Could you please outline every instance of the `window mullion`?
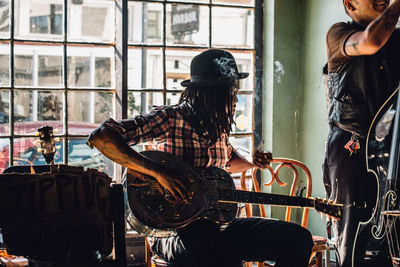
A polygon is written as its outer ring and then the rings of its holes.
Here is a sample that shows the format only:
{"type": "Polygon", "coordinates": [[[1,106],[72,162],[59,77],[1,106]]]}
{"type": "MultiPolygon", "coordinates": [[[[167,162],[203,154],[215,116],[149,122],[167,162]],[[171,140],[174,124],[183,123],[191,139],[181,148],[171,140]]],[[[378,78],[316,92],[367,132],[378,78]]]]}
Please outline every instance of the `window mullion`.
{"type": "Polygon", "coordinates": [[[115,39],[115,69],[116,97],[115,118],[118,120],[127,118],[127,74],[128,70],[127,66],[128,48],[128,5],[127,0],[117,0],[115,3],[115,39]]]}
{"type": "MultiPolygon", "coordinates": [[[[127,119],[128,97],[128,88],[127,84],[128,66],[127,62],[128,58],[128,0],[116,0],[115,3],[115,50],[115,84],[116,88],[115,103],[115,120],[127,119]]],[[[115,171],[115,175],[117,182],[121,182],[122,178],[122,168],[120,165],[116,165],[115,171]]]]}
{"type": "Polygon", "coordinates": [[[166,22],[166,14],[167,10],[166,7],[166,3],[164,3],[163,6],[163,35],[162,42],[163,46],[162,53],[163,75],[163,102],[165,106],[167,99],[167,78],[166,71],[167,73],[166,66],[166,22]]]}
{"type": "Polygon", "coordinates": [[[14,24],[15,18],[15,9],[14,11],[15,4],[15,0],[11,0],[10,3],[10,59],[9,57],[10,63],[10,83],[11,91],[10,89],[9,117],[10,134],[11,138],[9,140],[9,165],[12,166],[14,162],[13,158],[14,150],[14,96],[15,92],[14,88],[15,84],[14,73],[15,73],[14,54],[14,38],[15,22],[14,24]]]}
{"type": "Polygon", "coordinates": [[[259,37],[263,36],[263,16],[264,6],[263,1],[255,1],[255,28],[254,32],[255,56],[254,63],[255,61],[255,70],[254,72],[255,76],[254,99],[253,115],[254,119],[253,123],[254,127],[254,131],[253,148],[255,149],[261,143],[263,138],[262,133],[263,119],[262,115],[263,99],[263,79],[262,79],[264,71],[263,66],[263,38],[256,38],[257,36],[259,37]]]}
{"type": "Polygon", "coordinates": [[[68,0],[64,0],[64,23],[63,27],[64,31],[63,48],[63,75],[64,73],[63,80],[64,89],[63,100],[63,126],[66,137],[63,141],[63,155],[64,161],[67,165],[68,163],[68,142],[69,138],[68,121],[68,63],[67,61],[68,57],[67,53],[68,35],[68,0]]]}
{"type": "Polygon", "coordinates": [[[211,47],[212,45],[212,22],[213,24],[212,19],[212,9],[211,0],[210,0],[209,11],[209,42],[208,46],[211,47]]]}

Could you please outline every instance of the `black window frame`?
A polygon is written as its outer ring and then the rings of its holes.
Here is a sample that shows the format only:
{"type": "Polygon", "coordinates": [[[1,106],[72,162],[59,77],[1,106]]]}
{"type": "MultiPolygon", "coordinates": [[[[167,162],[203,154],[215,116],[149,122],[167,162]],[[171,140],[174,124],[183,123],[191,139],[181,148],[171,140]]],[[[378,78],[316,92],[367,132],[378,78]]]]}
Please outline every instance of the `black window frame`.
{"type": "MultiPolygon", "coordinates": [[[[10,27],[9,38],[0,38],[0,43],[9,44],[9,68],[10,86],[1,86],[0,91],[9,91],[9,124],[10,130],[9,134],[0,136],[0,139],[9,139],[9,161],[13,166],[14,156],[14,139],[33,137],[29,134],[14,134],[14,127],[15,116],[14,107],[15,90],[49,90],[37,87],[33,88],[15,87],[14,45],[20,43],[48,44],[61,45],[63,53],[63,88],[55,88],[50,90],[63,93],[63,120],[64,133],[58,136],[63,139],[64,144],[63,154],[64,162],[68,163],[68,139],[73,138],[85,138],[87,135],[71,135],[68,130],[68,93],[78,91],[89,91],[115,93],[115,120],[127,119],[128,101],[128,92],[132,91],[144,93],[151,93],[152,89],[128,89],[128,48],[161,48],[163,55],[163,89],[152,91],[162,92],[165,104],[167,93],[176,93],[181,91],[167,89],[166,80],[166,49],[173,48],[200,50],[212,48],[212,7],[250,8],[254,13],[254,48],[219,47],[218,48],[248,52],[252,51],[254,55],[254,90],[241,90],[239,94],[248,95],[253,95],[253,105],[252,132],[238,133],[232,133],[232,137],[251,137],[253,145],[252,149],[258,147],[262,140],[263,80],[263,58],[264,1],[254,0],[254,5],[241,5],[225,3],[215,3],[211,0],[204,2],[153,0],[141,0],[141,2],[162,4],[163,8],[162,18],[163,22],[163,37],[162,44],[153,45],[145,44],[128,44],[128,3],[134,0],[115,0],[115,42],[101,42],[69,41],[68,36],[68,11],[69,0],[63,0],[63,40],[31,40],[15,38],[15,0],[9,0],[10,27]],[[68,45],[106,46],[114,48],[115,84],[114,88],[69,88],[67,80],[68,74],[68,45]],[[210,16],[210,27],[208,44],[204,46],[190,45],[179,46],[166,44],[166,6],[170,4],[184,4],[197,5],[209,8],[210,16]]],[[[115,176],[118,181],[121,176],[121,168],[116,168],[115,176]]]]}

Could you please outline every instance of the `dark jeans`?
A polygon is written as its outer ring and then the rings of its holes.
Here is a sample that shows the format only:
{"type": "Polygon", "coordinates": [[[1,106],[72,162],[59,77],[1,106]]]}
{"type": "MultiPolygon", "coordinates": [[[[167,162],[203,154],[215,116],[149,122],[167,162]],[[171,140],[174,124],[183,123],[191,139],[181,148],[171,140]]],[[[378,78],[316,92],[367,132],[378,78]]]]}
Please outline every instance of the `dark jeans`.
{"type": "Polygon", "coordinates": [[[306,229],[296,224],[271,219],[259,218],[237,218],[225,227],[222,225],[203,219],[193,222],[184,228],[178,229],[178,235],[174,237],[162,238],[158,238],[152,246],[152,250],[158,255],[169,261],[173,266],[182,267],[237,267],[241,266],[242,261],[257,261],[272,260],[276,262],[275,267],[306,267],[308,264],[313,244],[312,238],[310,232],[306,229]]]}
{"type": "Polygon", "coordinates": [[[351,134],[333,126],[329,134],[326,146],[326,153],[323,168],[325,190],[328,198],[343,204],[355,204],[359,207],[367,206],[367,209],[355,208],[350,208],[344,209],[341,220],[335,221],[332,226],[332,231],[336,239],[337,261],[338,266],[343,267],[362,267],[373,266],[380,267],[393,266],[388,259],[387,248],[385,238],[378,245],[374,244],[374,247],[378,247],[381,253],[371,264],[365,260],[365,251],[368,250],[368,243],[372,242],[371,225],[358,223],[365,222],[371,217],[377,194],[376,187],[377,186],[376,179],[372,174],[367,172],[366,161],[365,140],[360,140],[360,149],[355,153],[350,156],[349,151],[344,148],[345,144],[350,140],[351,134]]]}

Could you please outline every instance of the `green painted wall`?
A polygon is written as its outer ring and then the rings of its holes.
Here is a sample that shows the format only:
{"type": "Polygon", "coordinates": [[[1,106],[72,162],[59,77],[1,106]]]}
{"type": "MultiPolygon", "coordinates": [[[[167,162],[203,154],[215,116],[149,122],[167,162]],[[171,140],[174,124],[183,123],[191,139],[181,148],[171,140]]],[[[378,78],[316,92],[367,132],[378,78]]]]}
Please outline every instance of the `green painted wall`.
{"type": "MultiPolygon", "coordinates": [[[[302,91],[300,80],[301,43],[300,42],[303,33],[302,20],[302,9],[301,5],[302,1],[284,0],[275,1],[274,10],[274,37],[273,60],[272,64],[273,70],[273,77],[272,75],[273,87],[273,152],[275,157],[281,157],[299,159],[299,135],[298,137],[300,99],[302,91]]],[[[272,208],[272,216],[282,218],[284,218],[284,209],[280,208],[272,208]]],[[[291,177],[289,169],[282,173],[281,178],[291,177]]],[[[275,184],[273,190],[277,193],[283,193],[279,185],[275,184]]]]}
{"type": "MultiPolygon", "coordinates": [[[[303,96],[301,100],[301,110],[299,134],[299,151],[301,160],[308,166],[313,176],[313,196],[318,197],[325,197],[322,179],[322,165],[325,152],[325,140],[328,132],[327,117],[327,108],[325,98],[325,90],[322,78],[322,70],[323,66],[326,62],[326,48],[325,41],[326,33],[331,25],[339,21],[347,21],[349,20],[344,11],[341,0],[306,0],[303,5],[304,15],[304,35],[302,39],[302,54],[301,58],[303,69],[302,77],[303,79],[303,96]]],[[[310,218],[309,225],[313,232],[319,235],[325,235],[326,232],[324,222],[319,214],[312,212],[310,218]]]]}
{"type": "Polygon", "coordinates": [[[274,37],[273,78],[273,126],[274,134],[273,151],[277,156],[280,155],[287,157],[297,158],[299,156],[298,145],[298,136],[292,134],[298,132],[298,123],[299,95],[301,95],[301,88],[298,81],[299,75],[299,62],[301,59],[300,39],[302,34],[301,5],[301,1],[285,0],[279,0],[275,1],[274,12],[275,10],[274,22],[274,37]]]}
{"type": "MultiPolygon", "coordinates": [[[[263,134],[265,142],[264,148],[272,151],[275,157],[283,157],[296,159],[305,163],[313,176],[313,197],[325,197],[322,180],[322,165],[328,128],[327,123],[327,110],[325,102],[325,93],[322,80],[322,68],[326,61],[325,35],[330,26],[337,21],[348,20],[343,9],[341,0],[265,0],[265,21],[264,102],[263,113],[264,123],[263,134]]],[[[311,210],[309,220],[309,228],[313,234],[326,236],[325,222],[317,212],[311,210]]],[[[283,213],[277,209],[272,208],[272,217],[283,218],[283,213]]],[[[279,187],[275,187],[271,190],[275,193],[280,193],[279,187]]]]}

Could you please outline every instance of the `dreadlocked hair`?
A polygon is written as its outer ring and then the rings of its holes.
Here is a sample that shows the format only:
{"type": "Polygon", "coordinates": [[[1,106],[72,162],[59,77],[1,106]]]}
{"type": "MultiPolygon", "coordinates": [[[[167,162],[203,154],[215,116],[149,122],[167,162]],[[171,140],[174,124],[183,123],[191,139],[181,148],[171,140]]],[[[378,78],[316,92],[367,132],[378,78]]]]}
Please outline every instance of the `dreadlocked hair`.
{"type": "Polygon", "coordinates": [[[200,121],[201,130],[206,130],[213,144],[225,132],[228,136],[232,130],[232,126],[234,123],[234,115],[232,109],[232,105],[234,97],[233,91],[235,87],[236,82],[228,84],[218,85],[203,87],[193,87],[189,86],[182,92],[179,103],[188,102],[193,109],[194,115],[194,119],[200,121]]]}

